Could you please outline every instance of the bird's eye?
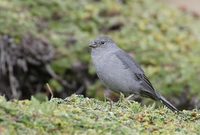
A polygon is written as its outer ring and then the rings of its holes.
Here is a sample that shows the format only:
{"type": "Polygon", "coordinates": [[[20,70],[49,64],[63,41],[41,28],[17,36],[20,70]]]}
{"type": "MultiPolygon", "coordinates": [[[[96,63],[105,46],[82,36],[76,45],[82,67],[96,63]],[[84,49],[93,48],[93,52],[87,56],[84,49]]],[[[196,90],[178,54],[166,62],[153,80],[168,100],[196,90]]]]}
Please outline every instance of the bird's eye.
{"type": "Polygon", "coordinates": [[[104,41],[99,42],[102,44],[103,44],[106,42],[104,41]]]}

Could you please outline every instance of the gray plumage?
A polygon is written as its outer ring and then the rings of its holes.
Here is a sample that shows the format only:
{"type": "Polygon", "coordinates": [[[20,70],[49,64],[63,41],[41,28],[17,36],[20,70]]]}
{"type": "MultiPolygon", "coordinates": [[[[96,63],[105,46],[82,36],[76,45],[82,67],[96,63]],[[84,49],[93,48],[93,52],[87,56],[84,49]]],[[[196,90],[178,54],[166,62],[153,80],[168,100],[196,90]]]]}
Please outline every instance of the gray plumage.
{"type": "Polygon", "coordinates": [[[141,67],[133,60],[131,56],[130,56],[116,45],[113,40],[107,37],[99,37],[90,43],[90,47],[92,48],[91,56],[98,76],[101,81],[110,89],[114,91],[119,92],[131,94],[135,94],[150,98],[155,100],[159,100],[160,101],[170,109],[173,111],[178,111],[175,107],[162,96],[157,92],[155,90],[151,83],[145,75],[145,74],[141,67]]]}

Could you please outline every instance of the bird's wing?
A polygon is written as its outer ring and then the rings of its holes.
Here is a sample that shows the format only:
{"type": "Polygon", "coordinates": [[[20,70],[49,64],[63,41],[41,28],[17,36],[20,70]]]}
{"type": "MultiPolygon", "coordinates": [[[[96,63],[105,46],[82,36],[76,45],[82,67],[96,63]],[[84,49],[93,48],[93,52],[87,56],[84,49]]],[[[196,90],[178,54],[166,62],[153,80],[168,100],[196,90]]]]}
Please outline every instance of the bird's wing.
{"type": "Polygon", "coordinates": [[[121,63],[122,62],[126,69],[130,69],[132,72],[140,74],[144,74],[144,72],[141,67],[140,67],[138,63],[135,62],[132,58],[132,57],[122,50],[119,50],[115,52],[115,56],[116,55],[119,60],[120,58],[121,63]]]}
{"type": "Polygon", "coordinates": [[[144,94],[142,95],[147,96],[154,99],[157,99],[157,93],[156,93],[154,88],[151,83],[145,75],[144,71],[142,69],[139,65],[139,64],[135,62],[132,58],[132,57],[122,50],[118,50],[120,51],[115,52],[115,54],[120,61],[124,64],[125,68],[130,70],[135,76],[138,81],[141,81],[141,85],[145,88],[144,89],[141,94],[144,94]]]}

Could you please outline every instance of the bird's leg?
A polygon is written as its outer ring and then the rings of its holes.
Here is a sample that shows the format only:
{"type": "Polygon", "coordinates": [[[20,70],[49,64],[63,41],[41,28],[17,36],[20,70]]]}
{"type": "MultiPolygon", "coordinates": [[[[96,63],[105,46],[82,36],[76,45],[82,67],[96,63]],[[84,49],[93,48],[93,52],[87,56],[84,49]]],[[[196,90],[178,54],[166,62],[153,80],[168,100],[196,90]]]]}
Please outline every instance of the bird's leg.
{"type": "Polygon", "coordinates": [[[132,99],[132,97],[135,97],[134,94],[132,94],[127,97],[125,98],[128,100],[132,99]]]}
{"type": "Polygon", "coordinates": [[[112,110],[113,102],[110,98],[106,97],[106,98],[109,102],[110,103],[110,107],[109,110],[111,111],[112,110]]]}
{"type": "Polygon", "coordinates": [[[125,99],[138,102],[142,104],[143,100],[142,99],[139,95],[133,94],[132,94],[127,97],[125,99]]]}
{"type": "Polygon", "coordinates": [[[111,111],[112,110],[113,102],[111,99],[104,94],[105,99],[109,101],[110,105],[109,111],[110,110],[111,111]]]}
{"type": "Polygon", "coordinates": [[[135,100],[140,99],[140,96],[135,94],[132,94],[127,97],[125,98],[128,100],[135,100]]]}

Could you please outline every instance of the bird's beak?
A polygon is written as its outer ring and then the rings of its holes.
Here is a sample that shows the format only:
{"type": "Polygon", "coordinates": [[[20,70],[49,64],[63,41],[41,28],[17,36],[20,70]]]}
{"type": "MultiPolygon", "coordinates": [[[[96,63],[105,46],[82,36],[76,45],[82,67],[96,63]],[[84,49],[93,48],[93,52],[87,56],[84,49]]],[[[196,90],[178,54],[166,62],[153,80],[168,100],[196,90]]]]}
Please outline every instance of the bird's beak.
{"type": "Polygon", "coordinates": [[[98,47],[97,46],[96,42],[92,41],[89,43],[89,47],[94,48],[98,47]]]}

